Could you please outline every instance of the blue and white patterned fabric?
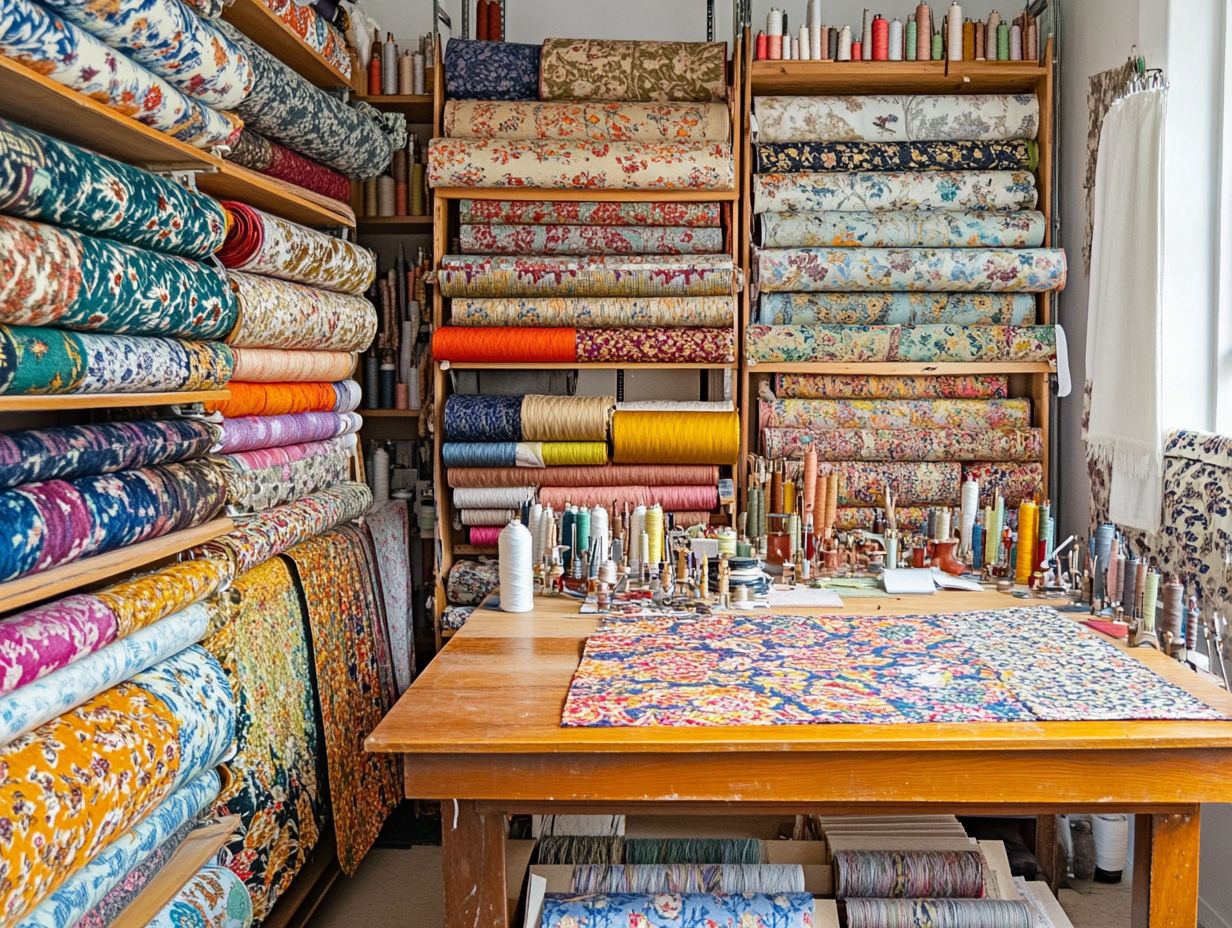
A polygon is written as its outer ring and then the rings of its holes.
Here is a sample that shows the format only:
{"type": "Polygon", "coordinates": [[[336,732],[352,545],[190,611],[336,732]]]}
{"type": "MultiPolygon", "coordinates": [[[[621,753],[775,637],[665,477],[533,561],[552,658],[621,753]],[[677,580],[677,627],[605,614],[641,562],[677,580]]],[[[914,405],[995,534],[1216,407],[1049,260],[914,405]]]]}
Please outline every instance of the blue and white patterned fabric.
{"type": "Polygon", "coordinates": [[[810,893],[754,894],[723,894],[638,894],[546,895],[541,928],[708,928],[712,926],[756,926],[760,928],[813,928],[814,900],[810,893]]]}
{"type": "Polygon", "coordinates": [[[452,38],[447,43],[444,55],[447,97],[453,99],[511,100],[536,100],[539,96],[539,70],[541,46],[506,42],[471,40],[452,38]]]}

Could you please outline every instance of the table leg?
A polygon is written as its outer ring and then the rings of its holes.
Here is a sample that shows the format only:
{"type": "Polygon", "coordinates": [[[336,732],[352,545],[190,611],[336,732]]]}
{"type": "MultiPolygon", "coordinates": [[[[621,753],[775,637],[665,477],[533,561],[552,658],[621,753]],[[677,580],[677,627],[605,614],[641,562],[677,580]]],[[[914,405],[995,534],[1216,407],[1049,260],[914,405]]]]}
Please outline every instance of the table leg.
{"type": "Polygon", "coordinates": [[[1035,845],[1035,856],[1042,872],[1042,878],[1046,880],[1055,896],[1065,867],[1061,864],[1060,845],[1058,839],[1057,818],[1055,814],[1036,816],[1035,845]]]}
{"type": "Polygon", "coordinates": [[[505,862],[506,822],[504,814],[480,813],[473,801],[445,800],[442,804],[442,846],[445,900],[445,928],[508,928],[505,862]]]}
{"type": "Polygon", "coordinates": [[[1200,828],[1199,807],[1194,806],[1187,813],[1154,815],[1140,813],[1136,816],[1132,923],[1135,928],[1194,928],[1197,922],[1200,828]]]}

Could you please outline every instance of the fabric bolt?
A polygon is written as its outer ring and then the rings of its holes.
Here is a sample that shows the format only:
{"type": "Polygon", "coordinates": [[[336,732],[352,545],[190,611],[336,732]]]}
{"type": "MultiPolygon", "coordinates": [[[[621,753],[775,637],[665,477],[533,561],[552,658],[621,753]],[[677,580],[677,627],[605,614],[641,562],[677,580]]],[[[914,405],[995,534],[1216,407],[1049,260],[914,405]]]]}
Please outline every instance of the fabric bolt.
{"type": "Polygon", "coordinates": [[[286,147],[270,140],[246,127],[240,133],[226,156],[227,160],[285,182],[293,184],[343,203],[348,203],[350,198],[350,180],[345,174],[293,151],[286,147]]]}
{"type": "Polygon", "coordinates": [[[91,594],[115,617],[117,638],[122,638],[190,606],[226,587],[234,576],[230,565],[221,560],[207,561],[186,561],[167,565],[156,570],[136,575],[91,594]]]}
{"type": "Polygon", "coordinates": [[[453,99],[506,100],[536,100],[539,95],[539,70],[541,51],[541,45],[493,41],[470,40],[450,37],[444,49],[445,89],[446,98],[453,99]]]}
{"type": "Polygon", "coordinates": [[[197,262],[59,228],[0,215],[0,321],[26,326],[55,325],[72,329],[135,335],[167,335],[206,339],[224,337],[236,323],[237,305],[224,277],[215,270],[197,262]]]}
{"type": "Polygon", "coordinates": [[[531,486],[502,488],[466,488],[454,490],[452,495],[454,508],[462,510],[471,509],[517,509],[532,500],[535,494],[535,487],[531,486]]]}
{"type": "Polygon", "coordinates": [[[687,864],[634,864],[612,865],[579,864],[573,867],[572,891],[581,894],[598,892],[609,893],[648,892],[691,893],[771,892],[803,892],[806,884],[802,865],[724,864],[687,864]]]}
{"type": "Polygon", "coordinates": [[[451,394],[446,398],[443,418],[444,438],[449,441],[501,441],[516,442],[522,439],[522,396],[498,396],[463,394],[451,394]]]}
{"type": "Polygon", "coordinates": [[[593,189],[598,190],[730,190],[735,184],[734,165],[730,144],[713,142],[634,142],[433,138],[428,147],[427,180],[430,187],[593,189]]]}
{"type": "Polygon", "coordinates": [[[343,381],[344,384],[352,384],[353,388],[340,389],[335,383],[257,383],[235,382],[229,384],[230,397],[226,400],[207,402],[207,410],[220,413],[226,418],[285,415],[308,412],[324,412],[347,413],[357,409],[360,391],[354,381],[343,381]]]}
{"type": "Polygon", "coordinates": [[[962,928],[966,926],[996,925],[1000,928],[1031,928],[1036,922],[1032,915],[1031,907],[1023,899],[938,899],[932,898],[886,899],[865,898],[847,900],[848,925],[852,928],[881,928],[886,925],[903,926],[907,928],[962,928]]]}
{"type": "Polygon", "coordinates": [[[463,626],[474,610],[474,606],[447,605],[441,614],[441,627],[445,630],[456,631],[463,626]]]}
{"type": "Polygon", "coordinates": [[[724,234],[721,228],[554,225],[521,225],[463,224],[459,230],[459,249],[467,254],[510,254],[515,255],[538,254],[561,255],[619,254],[717,254],[723,252],[724,234]]]}
{"type": "Polygon", "coordinates": [[[952,210],[987,212],[1011,212],[1036,209],[1038,199],[1034,175],[1025,171],[904,172],[784,173],[755,175],[753,179],[753,205],[755,214],[774,212],[809,213],[835,211],[879,212],[884,211],[952,210]]]}
{"type": "Polygon", "coordinates": [[[1035,94],[941,94],[933,95],[755,96],[752,107],[758,126],[757,141],[764,143],[804,140],[841,141],[1002,141],[1036,138],[1040,124],[1039,103],[1035,94]]]}
{"type": "Polygon", "coordinates": [[[575,140],[637,142],[729,141],[731,137],[731,115],[724,103],[656,103],[571,101],[563,102],[517,102],[449,100],[444,107],[444,136],[456,138],[496,138],[518,140],[575,140]]]}
{"type": "Polygon", "coordinates": [[[220,113],[184,93],[86,31],[31,0],[12,0],[0,28],[0,52],[62,85],[104,103],[123,114],[197,148],[207,149],[230,143],[241,127],[241,120],[229,113],[220,113]]]}
{"type": "Polygon", "coordinates": [[[166,81],[188,96],[216,109],[229,110],[237,106],[252,89],[255,77],[247,55],[216,28],[178,0],[126,0],[116,3],[105,0],[40,0],[41,5],[60,15],[166,81]]]}
{"type": "Polygon", "coordinates": [[[628,926],[651,928],[674,928],[681,925],[773,925],[777,928],[812,928],[814,913],[814,899],[810,893],[742,894],[663,893],[655,894],[612,893],[608,894],[573,895],[549,893],[544,897],[542,928],[572,928],[583,925],[589,928],[621,928],[628,926]]]}
{"type": "Polygon", "coordinates": [[[598,466],[607,463],[607,444],[602,441],[578,441],[574,442],[443,442],[441,448],[442,464],[447,467],[510,467],[537,468],[559,466],[598,466]]]}
{"type": "Polygon", "coordinates": [[[765,325],[810,324],[873,325],[926,325],[946,323],[961,325],[1035,325],[1037,297],[1026,293],[938,293],[916,292],[885,293],[863,292],[763,292],[759,298],[758,322],[765,325]]]}
{"type": "Polygon", "coordinates": [[[459,222],[466,224],[633,226],[717,227],[722,223],[720,203],[580,201],[494,200],[460,199],[459,204],[459,222]]]}
{"type": "Polygon", "coordinates": [[[492,559],[460,560],[454,562],[447,576],[445,588],[447,601],[453,605],[466,606],[478,606],[499,584],[498,562],[492,559]]]}
{"type": "Polygon", "coordinates": [[[736,464],[739,453],[740,433],[740,418],[737,412],[681,412],[668,416],[655,411],[620,410],[613,414],[611,425],[612,461],[619,464],[736,464]]]}
{"type": "Polygon", "coordinates": [[[944,399],[1004,399],[1008,397],[1008,377],[1004,375],[928,375],[884,376],[805,374],[780,374],[774,376],[773,391],[780,398],[944,399]]]}
{"type": "Polygon", "coordinates": [[[327,61],[347,79],[352,76],[352,66],[345,37],[311,6],[300,5],[292,0],[262,0],[263,5],[288,26],[311,48],[327,61]]]}
{"type": "Polygon", "coordinates": [[[1039,460],[1024,462],[1004,461],[967,463],[963,465],[963,480],[977,480],[980,486],[980,506],[990,505],[994,502],[995,493],[999,491],[1008,504],[1016,505],[1023,501],[1032,499],[1040,495],[1043,489],[1043,466],[1039,460]]]}
{"type": "Polygon", "coordinates": [[[509,522],[519,517],[519,509],[497,509],[485,508],[483,509],[466,509],[457,511],[458,519],[464,527],[483,527],[491,525],[503,526],[509,522]]]}
{"type": "Polygon", "coordinates": [[[713,484],[702,486],[681,485],[653,486],[577,487],[560,487],[544,486],[539,489],[538,500],[545,506],[551,505],[559,511],[569,504],[581,506],[617,506],[660,505],[665,511],[708,511],[717,507],[719,502],[717,487],[713,484]]]}
{"type": "Polygon", "coordinates": [[[731,297],[665,297],[604,297],[562,298],[540,297],[495,299],[454,299],[451,304],[450,324],[456,326],[500,327],[508,326],[565,327],[585,328],[690,326],[715,327],[733,324],[734,311],[731,297]]]}
{"type": "Polygon", "coordinates": [[[220,461],[226,469],[227,504],[239,510],[258,511],[268,509],[344,482],[348,477],[355,444],[353,435],[321,441],[247,451],[223,456],[220,461]]]}
{"type": "Polygon", "coordinates": [[[399,696],[410,686],[414,673],[412,611],[413,593],[409,549],[411,538],[408,504],[403,500],[393,500],[365,516],[364,527],[370,538],[376,555],[376,566],[382,595],[395,684],[395,695],[399,696]]]}
{"type": "Polygon", "coordinates": [[[356,368],[356,354],[344,351],[305,351],[274,348],[234,348],[234,361],[234,380],[251,382],[344,381],[356,368]]]}
{"type": "Polygon", "coordinates": [[[141,858],[113,887],[74,924],[74,928],[106,928],[114,922],[119,915],[162,871],[184,841],[194,829],[195,823],[191,821],[182,824],[169,835],[167,839],[141,858]]]}
{"type": "Polygon", "coordinates": [[[539,97],[543,100],[584,100],[679,102],[722,102],[727,98],[727,49],[725,43],[708,43],[548,38],[543,42],[539,73],[539,97]]]}
{"type": "Polygon", "coordinates": [[[757,173],[822,172],[827,171],[1035,170],[1038,164],[1038,145],[1031,139],[984,141],[963,139],[946,141],[817,141],[763,142],[753,145],[757,173]]]}
{"type": "Polygon", "coordinates": [[[711,363],[724,364],[734,361],[736,349],[734,329],[730,327],[718,328],[688,327],[646,327],[642,328],[575,328],[576,358],[582,362],[673,363],[711,363]]]}
{"type": "Polygon", "coordinates": [[[760,218],[758,239],[762,248],[893,248],[916,247],[943,248],[1037,248],[1043,245],[1046,229],[1045,217],[1039,211],[995,212],[934,210],[915,212],[865,211],[832,211],[805,213],[766,212],[760,218]]]}
{"type": "Polygon", "coordinates": [[[357,433],[364,423],[359,413],[306,412],[294,414],[271,416],[249,416],[222,420],[221,426],[222,435],[215,450],[222,454],[278,447],[325,440],[357,433]]]}
{"type": "Polygon", "coordinates": [[[1030,400],[1017,398],[993,399],[805,399],[789,398],[761,402],[760,423],[762,427],[817,429],[926,429],[933,428],[980,429],[1031,428],[1030,400]]]}
{"type": "Polygon", "coordinates": [[[730,258],[723,256],[631,256],[539,257],[446,255],[441,260],[437,273],[442,295],[448,297],[587,297],[729,296],[734,293],[736,270],[730,258]]]}
{"type": "Polygon", "coordinates": [[[758,362],[864,361],[955,362],[982,361],[1051,361],[1056,357],[1055,330],[1052,326],[937,325],[911,326],[788,325],[776,326],[750,325],[747,331],[746,353],[749,359],[758,362]]]}
{"type": "Polygon", "coordinates": [[[834,429],[817,430],[769,428],[762,431],[762,453],[768,457],[802,459],[807,451],[815,449],[821,461],[1032,461],[1041,461],[1043,452],[1042,430],[1036,429],[834,429]]]}
{"type": "Polygon", "coordinates": [[[204,866],[148,923],[149,928],[246,928],[253,924],[253,903],[242,880],[230,870],[221,865],[204,866]]]}
{"type": "MultiPolygon", "coordinates": [[[[872,531],[878,522],[884,522],[886,512],[880,507],[840,507],[836,508],[835,531],[851,531],[858,530],[872,531]]],[[[924,532],[928,525],[931,509],[926,507],[896,507],[895,514],[896,524],[900,532],[924,532]]]]}
{"type": "Polygon", "coordinates": [[[518,486],[528,485],[543,486],[595,487],[696,485],[717,484],[719,477],[719,468],[710,464],[690,465],[666,464],[630,465],[622,464],[610,464],[602,466],[575,466],[534,469],[515,467],[452,467],[446,474],[446,483],[450,488],[518,486]]]}
{"type": "Polygon", "coordinates": [[[881,504],[885,487],[894,488],[896,501],[906,506],[943,505],[955,506],[960,502],[962,467],[958,462],[941,461],[927,462],[904,461],[882,462],[828,462],[822,466],[826,471],[841,478],[837,503],[842,506],[873,506],[881,504]]]}
{"type": "Polygon", "coordinates": [[[225,215],[216,200],[189,190],[176,181],[102,156],[0,118],[0,212],[187,258],[206,258],[221,246],[225,233],[225,215]]]}
{"type": "Polygon", "coordinates": [[[376,271],[375,257],[371,251],[349,242],[234,201],[222,201],[228,217],[228,230],[225,242],[217,257],[228,268],[269,276],[347,294],[361,294],[374,282],[376,271]]]}
{"type": "Polygon", "coordinates": [[[349,351],[366,350],[377,330],[376,309],[363,297],[339,293],[263,276],[232,270],[227,275],[235,288],[239,309],[239,321],[227,337],[228,344],[238,347],[349,351]]]}

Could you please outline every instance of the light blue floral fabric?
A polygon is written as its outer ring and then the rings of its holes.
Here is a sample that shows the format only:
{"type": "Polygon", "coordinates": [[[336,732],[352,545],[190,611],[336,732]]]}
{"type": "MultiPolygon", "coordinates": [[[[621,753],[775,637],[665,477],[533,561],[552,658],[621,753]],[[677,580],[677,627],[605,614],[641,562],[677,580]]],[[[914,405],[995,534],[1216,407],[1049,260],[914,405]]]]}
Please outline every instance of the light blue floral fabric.
{"type": "Polygon", "coordinates": [[[1043,245],[1046,225],[1043,213],[1031,210],[1003,213],[979,211],[945,210],[905,212],[841,210],[803,213],[766,212],[760,219],[760,244],[764,247],[782,248],[799,247],[941,247],[964,248],[1036,248],[1043,245]]]}
{"type": "Polygon", "coordinates": [[[813,928],[814,900],[810,893],[752,894],[663,894],[636,894],[546,895],[541,928],[709,928],[713,926],[755,926],[759,928],[813,928]]]}
{"type": "Polygon", "coordinates": [[[898,293],[770,292],[759,296],[757,322],[768,325],[797,324],[816,324],[870,325],[885,324],[913,325],[947,323],[963,325],[987,324],[1032,325],[1036,320],[1036,296],[1028,294],[944,293],[902,292],[898,293]]]}
{"type": "Polygon", "coordinates": [[[247,928],[254,922],[252,901],[242,880],[229,869],[219,866],[207,866],[197,873],[163,909],[148,923],[147,928],[247,928]]]}
{"type": "Polygon", "coordinates": [[[1026,171],[970,171],[918,172],[905,171],[872,173],[797,173],[759,174],[754,177],[754,213],[775,212],[965,210],[1006,212],[1036,209],[1037,197],[1034,175],[1026,171]]]}

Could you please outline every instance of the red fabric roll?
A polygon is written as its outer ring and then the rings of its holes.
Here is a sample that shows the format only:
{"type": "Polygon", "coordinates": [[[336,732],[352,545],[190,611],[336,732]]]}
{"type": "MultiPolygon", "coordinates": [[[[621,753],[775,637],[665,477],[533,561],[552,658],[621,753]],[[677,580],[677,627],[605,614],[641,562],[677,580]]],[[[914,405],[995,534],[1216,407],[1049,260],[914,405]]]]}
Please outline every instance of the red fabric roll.
{"type": "Polygon", "coordinates": [[[464,488],[534,486],[579,487],[657,486],[718,484],[719,467],[710,465],[616,465],[531,468],[521,467],[491,468],[479,467],[469,468],[461,467],[447,468],[446,475],[449,488],[464,488]]]}
{"type": "Polygon", "coordinates": [[[226,238],[222,247],[217,251],[216,258],[227,267],[244,267],[259,251],[263,242],[263,225],[258,212],[246,204],[233,201],[222,201],[229,220],[226,238]]]}
{"type": "Polygon", "coordinates": [[[263,172],[271,177],[291,183],[346,204],[350,201],[350,180],[342,173],[297,153],[277,143],[270,141],[273,160],[263,172]]]}
{"type": "Polygon", "coordinates": [[[433,358],[438,361],[481,362],[570,362],[576,360],[576,329],[568,327],[525,328],[513,327],[462,327],[444,326],[433,332],[432,345],[433,358]]]}

